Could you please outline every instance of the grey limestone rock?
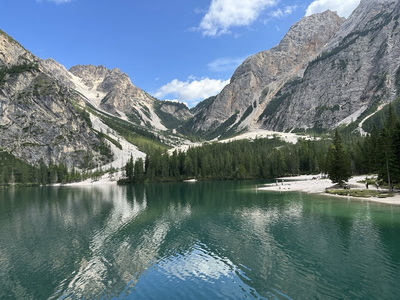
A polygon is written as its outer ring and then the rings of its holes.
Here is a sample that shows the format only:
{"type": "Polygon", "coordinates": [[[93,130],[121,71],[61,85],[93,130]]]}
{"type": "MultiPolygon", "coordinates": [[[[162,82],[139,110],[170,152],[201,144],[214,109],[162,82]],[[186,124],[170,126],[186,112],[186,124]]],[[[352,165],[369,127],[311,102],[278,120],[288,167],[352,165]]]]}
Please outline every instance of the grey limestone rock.
{"type": "Polygon", "coordinates": [[[391,102],[399,96],[400,68],[400,28],[399,24],[400,12],[400,2],[393,0],[363,0],[332,40],[325,48],[321,55],[309,63],[302,78],[292,85],[286,85],[274,99],[274,107],[267,108],[259,123],[266,128],[282,131],[288,131],[299,128],[331,129],[343,124],[360,121],[372,108],[391,102]]]}
{"type": "MultiPolygon", "coordinates": [[[[131,81],[128,75],[122,72],[118,69],[114,69],[110,70],[102,66],[97,66],[87,65],[85,66],[79,65],[71,68],[70,72],[81,79],[88,88],[95,90],[104,96],[100,102],[99,108],[109,113],[119,117],[125,117],[138,125],[152,129],[167,130],[163,118],[156,113],[156,106],[161,105],[165,108],[170,106],[167,102],[163,103],[149,95],[148,93],[134,85],[131,81]]],[[[164,111],[175,118],[180,119],[184,116],[190,116],[189,110],[185,107],[181,107],[182,110],[170,109],[164,111]]]]}
{"type": "Polygon", "coordinates": [[[46,70],[49,64],[53,64],[52,61],[43,62],[26,50],[17,42],[3,32],[0,32],[0,134],[0,148],[29,163],[35,165],[42,159],[47,163],[65,163],[69,166],[80,166],[83,162],[84,158],[90,151],[93,155],[93,163],[102,157],[96,153],[96,147],[100,142],[96,134],[91,130],[90,125],[73,104],[82,100],[80,95],[61,81],[49,75],[46,70]]]}
{"type": "Polygon", "coordinates": [[[308,62],[317,56],[323,48],[337,32],[345,20],[333,12],[327,10],[326,12],[305,17],[291,27],[280,43],[275,47],[267,51],[263,51],[248,58],[240,65],[234,73],[230,82],[208,107],[198,112],[197,121],[194,125],[194,129],[198,131],[208,131],[216,128],[233,115],[238,114],[238,119],[245,123],[241,126],[252,126],[252,120],[256,120],[273,96],[287,80],[295,76],[301,76],[308,62]]]}

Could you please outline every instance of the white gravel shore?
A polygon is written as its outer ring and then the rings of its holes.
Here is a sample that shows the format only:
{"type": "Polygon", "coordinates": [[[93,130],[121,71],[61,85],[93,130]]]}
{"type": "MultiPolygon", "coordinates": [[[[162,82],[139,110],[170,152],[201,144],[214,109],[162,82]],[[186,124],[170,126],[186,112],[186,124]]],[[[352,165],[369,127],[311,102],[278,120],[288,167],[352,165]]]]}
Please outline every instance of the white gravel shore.
{"type": "MultiPolygon", "coordinates": [[[[265,186],[256,188],[259,189],[257,190],[286,192],[291,191],[304,192],[314,194],[320,194],[330,196],[334,196],[325,192],[326,188],[333,186],[332,180],[323,178],[319,175],[302,175],[304,176],[284,177],[280,178],[274,183],[270,184],[266,184],[265,186]]],[[[370,201],[388,204],[396,205],[400,205],[400,195],[398,193],[393,197],[383,198],[371,197],[367,198],[357,197],[350,197],[353,199],[358,199],[364,201],[370,201]]],[[[351,188],[362,189],[366,189],[365,185],[357,182],[366,178],[366,176],[356,176],[351,178],[348,182],[351,188]]],[[[336,196],[339,197],[343,197],[348,198],[347,196],[336,196]]],[[[375,188],[374,186],[372,187],[369,188],[375,188]]]]}

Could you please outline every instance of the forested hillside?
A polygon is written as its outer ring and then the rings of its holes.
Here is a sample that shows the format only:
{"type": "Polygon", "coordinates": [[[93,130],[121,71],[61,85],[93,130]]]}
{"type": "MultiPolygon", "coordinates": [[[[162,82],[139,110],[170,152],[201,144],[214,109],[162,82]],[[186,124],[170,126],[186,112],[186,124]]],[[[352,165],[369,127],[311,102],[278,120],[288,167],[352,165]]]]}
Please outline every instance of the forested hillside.
{"type": "MultiPolygon", "coordinates": [[[[212,143],[199,147],[194,147],[185,152],[174,151],[171,155],[161,150],[155,151],[148,155],[145,161],[141,159],[134,161],[130,159],[126,165],[126,178],[119,183],[126,183],[156,181],[172,181],[193,178],[202,180],[217,179],[239,179],[272,178],[289,175],[327,173],[332,162],[329,153],[332,146],[332,136],[325,136],[310,140],[300,139],[296,144],[286,143],[276,137],[272,139],[256,139],[252,141],[244,140],[227,143],[212,143]]],[[[350,164],[350,174],[378,174],[378,178],[382,184],[400,184],[400,122],[393,107],[389,107],[385,122],[380,129],[375,128],[371,134],[365,137],[347,134],[339,139],[349,160],[339,160],[350,164]]]]}

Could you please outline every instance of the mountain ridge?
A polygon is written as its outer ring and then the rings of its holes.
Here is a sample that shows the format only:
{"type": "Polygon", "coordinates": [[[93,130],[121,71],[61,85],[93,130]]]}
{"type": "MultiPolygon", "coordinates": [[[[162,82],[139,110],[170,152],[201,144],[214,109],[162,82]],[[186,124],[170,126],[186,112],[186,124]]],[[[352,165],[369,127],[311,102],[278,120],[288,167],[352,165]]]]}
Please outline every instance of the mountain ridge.
{"type": "MultiPolygon", "coordinates": [[[[347,126],[352,123],[356,124],[382,104],[386,104],[394,100],[399,95],[400,75],[398,57],[399,50],[396,41],[398,34],[399,0],[362,0],[348,19],[336,19],[337,23],[332,27],[335,13],[329,11],[303,18],[292,26],[278,46],[249,57],[237,68],[228,86],[211,101],[207,100],[207,105],[200,104],[201,109],[194,109],[195,115],[189,127],[202,135],[214,138],[227,136],[221,132],[228,132],[228,136],[248,131],[261,129],[279,131],[330,130],[340,126],[347,126]],[[320,26],[320,31],[316,30],[316,35],[320,34],[329,37],[319,44],[318,51],[310,52],[308,59],[297,65],[293,64],[299,57],[288,64],[288,60],[293,52],[288,45],[301,46],[301,37],[311,32],[304,24],[309,18],[315,18],[315,26],[320,26]],[[280,45],[285,49],[283,59],[267,61],[264,57],[276,57],[280,45]],[[286,73],[279,67],[282,63],[291,69],[286,73]],[[318,21],[317,16],[323,16],[318,21]],[[329,23],[331,31],[327,30],[329,23]]],[[[312,39],[303,39],[309,43],[313,46],[312,39]]]]}
{"type": "Polygon", "coordinates": [[[204,131],[215,130],[226,120],[231,117],[238,111],[240,116],[230,125],[231,129],[235,124],[244,129],[252,120],[240,125],[239,121],[254,116],[253,121],[260,114],[271,98],[280,88],[286,82],[295,76],[301,76],[306,64],[319,53],[341,26],[345,20],[332,11],[328,11],[303,18],[292,26],[278,45],[269,50],[258,53],[246,59],[235,71],[230,82],[205,110],[197,112],[195,118],[199,120],[193,126],[194,131],[204,131]],[[246,116],[246,109],[252,110],[251,112],[246,116]],[[208,116],[206,121],[204,115],[208,116]]]}
{"type": "Polygon", "coordinates": [[[79,74],[78,70],[84,68],[98,71],[98,82],[90,83],[88,73],[79,77],[70,72],[62,65],[52,59],[40,60],[7,34],[0,31],[0,150],[8,152],[14,156],[36,166],[41,162],[48,165],[62,163],[69,167],[76,167],[81,169],[94,168],[104,165],[121,166],[125,156],[144,157],[144,153],[137,150],[136,146],[129,142],[113,129],[104,124],[106,118],[112,123],[112,117],[118,114],[118,103],[111,109],[102,105],[111,98],[120,97],[124,102],[135,101],[141,97],[148,101],[148,108],[144,107],[140,112],[149,119],[136,123],[124,115],[121,120],[129,123],[121,125],[113,124],[121,130],[127,126],[135,130],[131,134],[137,136],[136,140],[140,140],[142,148],[153,139],[162,143],[172,144],[179,143],[182,138],[170,135],[153,108],[155,105],[160,110],[164,110],[164,118],[174,119],[174,113],[181,119],[188,117],[183,112],[176,113],[175,104],[160,102],[132,84],[128,76],[117,69],[110,70],[101,66],[76,66],[75,71],[79,74]],[[164,137],[158,131],[160,130],[166,132],[164,137]]]}

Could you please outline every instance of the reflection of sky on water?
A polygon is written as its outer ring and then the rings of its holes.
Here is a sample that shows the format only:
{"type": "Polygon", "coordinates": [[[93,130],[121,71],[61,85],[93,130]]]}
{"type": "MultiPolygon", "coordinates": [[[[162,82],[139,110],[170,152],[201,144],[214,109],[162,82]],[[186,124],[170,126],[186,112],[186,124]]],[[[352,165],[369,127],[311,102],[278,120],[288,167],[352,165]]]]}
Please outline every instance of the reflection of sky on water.
{"type": "MultiPolygon", "coordinates": [[[[147,208],[147,200],[145,195],[139,202],[134,196],[131,201],[126,201],[127,197],[126,193],[127,189],[122,188],[118,189],[106,187],[90,187],[91,192],[99,196],[97,199],[92,199],[95,201],[112,203],[112,208],[109,212],[103,226],[94,232],[89,245],[90,253],[90,260],[83,258],[81,261],[79,270],[76,271],[72,279],[70,279],[63,293],[64,297],[71,294],[77,297],[96,294],[97,292],[107,290],[107,284],[104,283],[105,279],[109,276],[108,272],[113,263],[105,258],[103,252],[108,246],[108,240],[114,236],[119,230],[128,224],[147,208]]],[[[95,203],[93,203],[94,216],[102,212],[97,208],[95,203]]],[[[73,216],[66,215],[64,220],[74,220],[73,216]]],[[[65,286],[67,282],[62,282],[60,286],[65,286]]]]}
{"type": "Polygon", "coordinates": [[[226,258],[223,260],[213,253],[206,250],[204,245],[194,245],[194,247],[188,252],[182,255],[174,256],[165,258],[158,262],[156,269],[162,273],[170,276],[174,276],[181,280],[185,280],[191,278],[202,278],[203,280],[210,281],[224,277],[228,277],[237,270],[230,260],[226,258]]]}
{"type": "Polygon", "coordinates": [[[222,258],[217,255],[208,249],[206,245],[200,244],[196,244],[190,249],[184,253],[163,258],[144,272],[132,290],[126,290],[132,299],[146,299],[154,297],[154,299],[161,299],[160,294],[151,294],[153,289],[162,290],[165,299],[209,299],[211,293],[215,299],[226,299],[263,298],[258,294],[256,290],[244,282],[251,280],[227,258],[222,258]]]}
{"type": "Polygon", "coordinates": [[[130,299],[201,298],[241,299],[246,298],[289,299],[301,294],[303,298],[341,298],[350,295],[360,299],[367,295],[378,296],[377,287],[385,286],[389,296],[396,292],[394,280],[400,269],[399,246],[386,243],[398,239],[399,208],[391,209],[327,198],[310,197],[302,194],[257,194],[235,193],[233,189],[224,188],[224,182],[211,185],[200,183],[189,188],[185,185],[150,185],[143,187],[46,188],[33,190],[17,197],[29,197],[27,201],[2,200],[0,214],[0,287],[7,289],[7,294],[20,298],[69,298],[75,299],[112,298],[130,299]],[[30,287],[49,284],[48,290],[41,293],[30,287]],[[23,272],[16,272],[19,266],[23,272]]]}

